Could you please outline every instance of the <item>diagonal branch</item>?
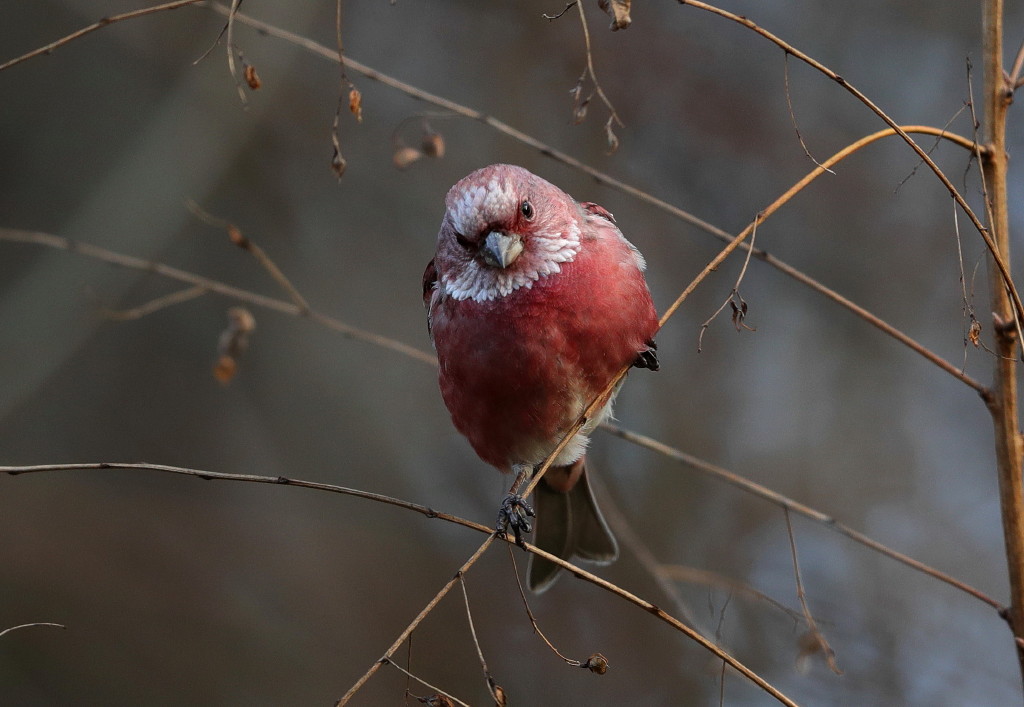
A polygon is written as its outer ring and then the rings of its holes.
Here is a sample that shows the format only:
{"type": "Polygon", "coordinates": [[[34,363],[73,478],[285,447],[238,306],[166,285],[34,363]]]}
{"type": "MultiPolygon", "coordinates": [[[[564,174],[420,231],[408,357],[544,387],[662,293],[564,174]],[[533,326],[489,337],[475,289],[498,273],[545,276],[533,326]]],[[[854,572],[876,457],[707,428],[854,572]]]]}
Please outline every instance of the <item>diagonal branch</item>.
{"type": "Polygon", "coordinates": [[[310,309],[309,304],[297,289],[262,248],[247,238],[235,224],[215,216],[207,212],[195,201],[188,199],[185,203],[187,209],[193,213],[198,219],[211,226],[223,229],[226,233],[231,243],[250,253],[264,269],[275,281],[299,309],[301,314],[307,314],[310,309]]]}
{"type": "Polygon", "coordinates": [[[17,630],[26,628],[47,626],[45,627],[54,627],[64,629],[67,627],[63,624],[48,622],[35,622],[31,623],[23,624],[9,627],[0,631],[0,637],[17,630]]]}
{"type": "Polygon", "coordinates": [[[835,658],[835,652],[819,628],[809,607],[802,579],[798,557],[796,543],[789,511],[787,508],[783,508],[790,546],[798,599],[808,628],[808,632],[812,652],[820,651],[824,654],[829,667],[836,675],[842,675],[843,671],[839,668],[835,658]]]}
{"type": "Polygon", "coordinates": [[[97,246],[46,233],[0,227],[0,241],[19,242],[45,246],[97,259],[118,266],[157,274],[171,279],[190,284],[227,297],[292,316],[308,319],[350,338],[375,345],[432,365],[436,365],[436,356],[399,341],[352,326],[330,316],[314,310],[304,311],[297,304],[259,294],[156,262],[116,252],[97,246]]]}
{"type": "MultiPolygon", "coordinates": [[[[416,617],[386,652],[371,667],[337,704],[344,705],[382,665],[390,662],[391,657],[440,601],[460,580],[497,538],[495,531],[487,526],[418,504],[385,495],[340,486],[285,477],[225,473],[150,463],[76,463],[21,466],[0,466],[0,473],[13,476],[30,473],[78,470],[148,470],[190,476],[207,480],[219,480],[292,486],[336,493],[392,505],[414,511],[431,518],[440,519],[489,535],[482,544],[416,617]]],[[[784,704],[789,705],[795,704],[759,676],[730,655],[683,623],[649,602],[620,587],[529,543],[522,543],[526,550],[557,564],[574,575],[615,594],[653,615],[697,642],[784,704]]]]}
{"type": "Polygon", "coordinates": [[[206,0],[173,0],[175,1],[159,5],[109,16],[102,18],[96,22],[50,43],[8,61],[0,65],[0,71],[10,68],[27,60],[43,54],[50,54],[56,49],[77,39],[107,26],[118,22],[164,11],[173,10],[182,7],[202,3],[206,0]]]}
{"type": "Polygon", "coordinates": [[[889,116],[863,93],[834,71],[747,18],[696,0],[676,0],[681,4],[704,10],[744,26],[772,42],[788,53],[806,63],[837,83],[858,99],[899,135],[932,171],[972,222],[986,244],[1005,288],[1012,301],[1014,318],[1024,321],[1024,305],[1016,288],[1006,259],[994,240],[988,228],[984,225],[946,175],[923,149],[889,116]]]}
{"type": "Polygon", "coordinates": [[[976,598],[1002,613],[1005,607],[981,591],[951,576],[908,556],[898,552],[839,522],[833,517],[723,468],[712,464],[649,437],[623,429],[609,423],[603,423],[603,429],[625,440],[648,449],[697,470],[715,477],[740,489],[771,502],[787,510],[809,518],[842,535],[924,574],[928,575],[976,598]]]}

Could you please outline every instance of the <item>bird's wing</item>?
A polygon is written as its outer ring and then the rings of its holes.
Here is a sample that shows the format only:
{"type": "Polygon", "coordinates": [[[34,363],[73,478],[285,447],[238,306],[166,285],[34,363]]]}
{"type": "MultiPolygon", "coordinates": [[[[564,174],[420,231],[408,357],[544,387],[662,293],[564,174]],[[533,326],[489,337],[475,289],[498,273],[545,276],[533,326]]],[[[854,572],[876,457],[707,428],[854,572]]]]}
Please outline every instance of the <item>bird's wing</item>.
{"type": "Polygon", "coordinates": [[[614,224],[616,222],[613,214],[603,207],[593,202],[582,202],[578,205],[585,211],[589,213],[600,217],[614,224]]]}
{"type": "Polygon", "coordinates": [[[432,258],[428,263],[423,274],[422,285],[422,294],[424,306],[427,311],[427,324],[428,332],[432,339],[431,322],[432,306],[438,292],[437,285],[438,276],[434,260],[432,258]]]}

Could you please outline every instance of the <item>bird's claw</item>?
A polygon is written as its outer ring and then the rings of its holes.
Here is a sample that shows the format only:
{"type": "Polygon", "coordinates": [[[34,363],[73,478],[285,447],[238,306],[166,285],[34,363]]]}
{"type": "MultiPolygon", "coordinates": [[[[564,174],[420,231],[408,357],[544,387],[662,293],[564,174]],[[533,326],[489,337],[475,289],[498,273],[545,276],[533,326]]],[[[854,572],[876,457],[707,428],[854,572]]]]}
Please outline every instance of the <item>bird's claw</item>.
{"type": "Polygon", "coordinates": [[[523,498],[515,494],[510,493],[503,501],[499,511],[496,528],[501,537],[507,537],[506,532],[509,527],[514,534],[516,544],[525,549],[522,533],[532,533],[532,525],[528,519],[535,516],[535,511],[523,498]]]}

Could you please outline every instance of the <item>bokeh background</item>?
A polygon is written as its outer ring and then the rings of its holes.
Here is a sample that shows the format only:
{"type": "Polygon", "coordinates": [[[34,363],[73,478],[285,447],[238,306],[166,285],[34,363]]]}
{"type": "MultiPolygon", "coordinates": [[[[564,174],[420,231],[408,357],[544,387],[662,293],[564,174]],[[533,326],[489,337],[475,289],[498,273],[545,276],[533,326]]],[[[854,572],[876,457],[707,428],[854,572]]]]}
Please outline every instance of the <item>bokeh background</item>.
{"type": "MultiPolygon", "coordinates": [[[[186,210],[186,198],[237,226],[269,253],[318,311],[427,350],[419,284],[450,185],[475,168],[500,160],[525,165],[580,198],[604,204],[647,258],[654,301],[663,310],[720,247],[717,240],[469,119],[454,118],[350,71],[363,96],[364,121],[343,115],[341,138],[348,169],[339,182],[330,171],[330,126],[338,98],[338,67],[297,47],[238,25],[234,40],[264,81],[242,106],[220,46],[196,65],[224,23],[210,8],[191,7],[114,25],[0,74],[0,226],[54,233],[161,262],[269,295],[283,296],[256,262],[186,210]],[[416,145],[422,113],[446,141],[447,154],[400,171],[392,165],[394,131],[416,145]]],[[[36,621],[62,622],[68,629],[28,628],[0,637],[0,703],[13,705],[331,704],[364,672],[480,542],[478,534],[377,503],[294,488],[213,482],[148,472],[79,471],[0,478],[0,628],[36,621]]],[[[164,279],[37,246],[0,242],[0,464],[143,460],[223,472],[289,476],[386,493],[490,524],[507,481],[483,466],[451,426],[429,366],[286,315],[253,308],[258,327],[234,381],[222,386],[210,373],[232,301],[214,294],[128,322],[110,321],[103,309],[133,307],[180,287],[164,279]]],[[[699,327],[726,298],[743,261],[734,256],[691,297],[659,337],[661,373],[634,372],[616,408],[620,423],[781,491],[1004,601],[1007,594],[989,416],[975,392],[850,314],[760,262],[752,262],[741,287],[754,331],[735,332],[726,313],[712,324],[697,354],[699,327]]],[[[629,30],[611,34],[594,1],[585,2],[599,79],[624,121],[617,153],[608,154],[602,127],[608,113],[595,99],[583,124],[572,126],[570,92],[586,63],[576,9],[549,23],[563,2],[345,1],[345,53],[387,74],[497,117],[551,145],[734,233],[810,168],[786,105],[784,53],[741,27],[674,2],[640,3],[629,30]]],[[[808,600],[845,673],[835,676],[818,656],[797,667],[803,625],[772,605],[714,585],[678,584],[677,589],[701,628],[791,697],[807,705],[1019,703],[1020,676],[1008,628],[987,605],[796,516],[793,523],[808,600]]],[[[966,344],[952,201],[905,145],[891,140],[872,146],[815,183],[758,230],[757,244],[850,297],[985,382],[992,356],[966,344]]],[[[566,577],[532,604],[542,628],[563,652],[578,659],[600,650],[613,666],[603,678],[565,666],[531,633],[504,548],[494,548],[466,577],[477,630],[492,672],[516,704],[718,704],[721,665],[679,633],[595,587],[566,577]]],[[[967,60],[975,62],[973,95],[981,97],[980,10],[971,3],[728,1],[726,8],[748,16],[844,75],[898,120],[971,132],[967,60]]],[[[613,503],[661,563],[716,572],[799,609],[784,515],[773,505],[602,433],[590,455],[613,503]]],[[[489,700],[457,593],[426,619],[411,643],[412,671],[475,705],[489,700]]],[[[884,125],[837,85],[790,59],[789,87],[801,134],[818,160],[884,125]]],[[[8,5],[0,23],[0,60],[6,60],[137,3],[39,0],[8,5]]],[[[247,0],[244,12],[334,47],[334,3],[247,0]]],[[[662,606],[675,606],[632,554],[599,573],[662,606]]],[[[987,280],[978,236],[960,228],[971,301],[988,329],[987,280]]],[[[940,144],[932,155],[977,206],[979,181],[963,150],[940,144]]],[[[399,704],[406,677],[384,668],[358,696],[361,704],[399,704]]],[[[769,704],[771,698],[733,674],[725,675],[725,705],[769,704]]],[[[1021,184],[1013,168],[1014,231],[1024,231],[1021,184]]],[[[1007,43],[1016,43],[1024,13],[1010,2],[1007,43]]],[[[1021,151],[1021,132],[1011,129],[1011,153],[1021,151]]]]}

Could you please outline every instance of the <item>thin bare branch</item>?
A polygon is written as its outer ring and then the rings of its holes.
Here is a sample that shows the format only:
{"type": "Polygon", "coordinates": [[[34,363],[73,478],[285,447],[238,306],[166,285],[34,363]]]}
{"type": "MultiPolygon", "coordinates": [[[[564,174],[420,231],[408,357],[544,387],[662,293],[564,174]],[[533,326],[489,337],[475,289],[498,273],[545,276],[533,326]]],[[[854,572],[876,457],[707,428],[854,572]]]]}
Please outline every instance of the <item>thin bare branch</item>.
{"type": "Polygon", "coordinates": [[[198,218],[207,224],[225,230],[231,243],[250,253],[275,281],[299,309],[302,316],[312,311],[306,300],[263,249],[242,233],[236,225],[223,219],[213,216],[201,208],[195,201],[189,199],[185,202],[187,208],[198,218]]]}
{"type": "Polygon", "coordinates": [[[503,693],[502,688],[497,684],[489,670],[475,630],[475,627],[469,602],[468,593],[464,575],[460,574],[458,577],[464,600],[467,618],[472,638],[489,692],[497,705],[504,706],[504,697],[499,695],[503,693]]]}
{"type": "Polygon", "coordinates": [[[739,24],[753,31],[817,70],[837,83],[859,100],[895,131],[928,166],[961,207],[985,242],[1013,305],[1013,317],[1024,320],[1024,306],[1014,283],[1009,266],[989,231],[946,175],[923,149],[894,120],[858,89],[837,73],[747,18],[697,0],[677,0],[680,4],[694,7],[714,14],[739,24]]]}
{"type": "Polygon", "coordinates": [[[10,68],[27,60],[40,55],[52,53],[56,49],[86,35],[115,23],[144,16],[204,2],[206,0],[175,0],[175,1],[105,17],[62,38],[10,60],[0,65],[0,71],[10,68]]]}
{"type": "Polygon", "coordinates": [[[563,16],[569,10],[578,3],[578,0],[573,0],[573,2],[567,3],[565,7],[562,11],[555,15],[549,15],[545,13],[542,14],[542,17],[550,21],[556,20],[563,16]]]}
{"type": "Polygon", "coordinates": [[[446,583],[426,605],[407,627],[399,635],[381,658],[376,661],[350,688],[340,700],[336,703],[336,707],[344,707],[377,671],[380,666],[388,662],[393,654],[456,584],[464,573],[469,570],[490,546],[497,537],[493,530],[487,529],[490,535],[459,569],[453,578],[446,583]]]}
{"type": "MultiPolygon", "coordinates": [[[[411,671],[412,667],[411,663],[413,639],[413,634],[410,634],[407,643],[406,667],[408,671],[411,671]]],[[[404,698],[405,696],[404,703],[408,705],[408,698],[411,693],[411,672],[407,677],[404,698]]]]}
{"type": "Polygon", "coordinates": [[[209,290],[202,286],[197,285],[156,298],[136,307],[122,310],[117,310],[104,307],[101,311],[105,317],[117,321],[123,321],[136,320],[168,307],[190,301],[206,294],[209,290]]]}
{"type": "Polygon", "coordinates": [[[658,566],[657,571],[659,575],[665,579],[703,586],[714,587],[733,593],[749,597],[764,602],[797,621],[804,619],[801,613],[790,608],[768,595],[741,581],[707,570],[678,565],[666,564],[658,566]]]}
{"type": "MultiPolygon", "coordinates": [[[[788,111],[798,140],[807,158],[816,165],[820,167],[821,165],[813,156],[810,152],[802,136],[792,103],[789,79],[789,73],[788,62],[789,52],[784,53],[784,90],[788,111]]],[[[825,169],[831,174],[835,174],[831,169],[825,169]]]]}
{"type": "Polygon", "coordinates": [[[389,658],[384,658],[380,660],[382,665],[390,665],[404,674],[409,678],[418,682],[429,689],[434,691],[435,694],[443,695],[455,703],[464,707],[469,707],[468,703],[464,702],[451,694],[433,685],[402,667],[389,658]]]}
{"type": "Polygon", "coordinates": [[[606,107],[610,114],[606,129],[608,131],[610,151],[614,152],[618,145],[618,141],[610,127],[613,120],[620,128],[624,126],[613,105],[603,90],[597,77],[594,67],[590,36],[585,13],[582,3],[578,2],[576,4],[584,37],[586,57],[586,67],[585,74],[588,75],[594,87],[594,90],[606,107]]]}
{"type": "MultiPolygon", "coordinates": [[[[935,354],[902,332],[863,308],[792,267],[759,250],[752,249],[753,256],[771,263],[780,270],[852,311],[866,321],[913,350],[931,362],[977,391],[984,397],[989,393],[983,384],[969,376],[949,362],[935,354]]],[[[829,168],[872,143],[895,134],[892,129],[886,129],[864,137],[842,149],[804,177],[762,212],[746,229],[752,231],[758,222],[762,222],[829,168]]],[[[965,147],[972,147],[975,143],[928,126],[907,126],[906,131],[945,136],[965,147]]]]}
{"type": "Polygon", "coordinates": [[[1007,84],[1011,86],[1015,89],[1019,87],[1024,81],[1024,77],[1022,77],[1022,70],[1024,70],[1024,42],[1023,40],[1017,52],[1009,75],[1006,80],[1007,84]]]}
{"type": "MultiPolygon", "coordinates": [[[[344,705],[398,648],[459,580],[460,576],[470,569],[496,538],[495,532],[489,527],[417,504],[388,496],[334,485],[306,481],[280,476],[275,477],[224,473],[158,464],[101,462],[18,466],[0,466],[0,473],[13,476],[30,473],[76,470],[147,470],[191,476],[207,480],[216,480],[285,485],[337,493],[387,504],[418,512],[430,518],[436,518],[460,525],[489,535],[485,541],[401,634],[388,650],[346,694],[338,704],[344,705]]],[[[625,599],[685,634],[719,657],[728,661],[730,665],[785,704],[794,704],[759,676],[672,616],[650,603],[615,585],[528,543],[523,543],[525,549],[559,565],[564,569],[625,599]]]]}
{"type": "Polygon", "coordinates": [[[34,473],[65,471],[110,470],[131,470],[154,471],[195,477],[205,480],[217,480],[263,484],[283,485],[341,494],[403,508],[431,518],[436,518],[484,533],[494,532],[492,528],[422,505],[385,495],[336,485],[309,481],[281,476],[270,476],[226,473],[151,463],[94,462],[14,466],[0,466],[0,473],[12,476],[34,473]]]}
{"type": "Polygon", "coordinates": [[[293,316],[306,318],[350,338],[388,349],[431,365],[436,365],[436,356],[396,340],[357,328],[332,317],[313,310],[304,313],[296,304],[269,297],[159,263],[119,253],[97,246],[46,233],[0,228],[0,241],[19,242],[45,246],[101,260],[114,265],[140,271],[153,273],[175,280],[204,288],[211,292],[254,305],[293,316]]]}
{"type": "Polygon", "coordinates": [[[811,640],[810,644],[815,652],[819,651],[823,652],[830,668],[836,675],[842,675],[843,671],[838,666],[835,659],[835,653],[819,628],[808,605],[800,569],[795,539],[789,509],[783,507],[790,546],[798,599],[801,606],[811,640]]]}
{"type": "MultiPolygon", "coordinates": [[[[990,151],[983,155],[978,151],[979,140],[978,131],[981,126],[976,113],[973,90],[972,63],[968,56],[966,64],[969,99],[968,103],[972,119],[972,133],[975,149],[976,163],[982,188],[982,196],[987,218],[990,224],[996,223],[993,201],[990,197],[989,186],[989,177],[985,166],[993,159],[993,155],[990,151]]],[[[1024,340],[1024,324],[1019,317],[1012,317],[1016,330],[1018,341],[1024,340]]],[[[1002,355],[994,351],[996,356],[1002,355]]],[[[1000,234],[996,233],[997,240],[1000,234]]]]}
{"type": "Polygon", "coordinates": [[[615,536],[632,553],[674,606],[676,613],[697,631],[697,622],[693,613],[675,586],[662,571],[663,567],[650,548],[636,531],[616,502],[613,495],[609,493],[602,478],[588,469],[589,483],[599,497],[601,509],[615,536]]]}
{"type": "Polygon", "coordinates": [[[979,590],[943,572],[896,551],[837,521],[834,517],[830,516],[721,467],[711,464],[696,457],[646,436],[627,430],[605,422],[601,427],[614,435],[679,462],[689,467],[712,476],[743,490],[810,519],[882,554],[943,582],[978,599],[1001,612],[1005,609],[1003,605],[979,590]]]}
{"type": "Polygon", "coordinates": [[[742,328],[752,329],[742,322],[747,313],[747,304],[739,294],[739,288],[744,277],[752,255],[755,249],[756,228],[760,214],[755,219],[747,252],[741,270],[733,287],[728,296],[718,309],[701,325],[696,352],[701,353],[702,337],[713,321],[722,311],[726,306],[731,304],[734,312],[733,317],[738,332],[742,328]],[[740,305],[735,304],[735,299],[739,299],[740,305]]]}
{"type": "MultiPolygon", "coordinates": [[[[908,175],[898,183],[893,192],[897,193],[905,183],[915,176],[919,168],[923,163],[919,159],[908,175]]],[[[944,133],[968,107],[969,103],[964,103],[942,127],[944,133]]],[[[932,145],[927,151],[930,156],[942,141],[942,135],[937,135],[932,145]]],[[[975,140],[975,148],[972,148],[972,154],[977,146],[976,138],[975,140]]],[[[974,160],[969,160],[968,165],[969,163],[974,160]]],[[[956,205],[954,200],[954,207],[956,205]]]]}
{"type": "Polygon", "coordinates": [[[9,627],[0,631],[0,637],[17,630],[34,627],[54,627],[64,629],[66,629],[66,626],[58,623],[44,622],[35,622],[9,627]]]}
{"type": "Polygon", "coordinates": [[[347,76],[342,35],[342,0],[335,0],[335,28],[336,54],[334,58],[338,65],[339,71],[338,100],[331,130],[331,139],[333,150],[331,165],[332,169],[339,180],[343,175],[347,166],[347,162],[342,153],[341,144],[341,117],[345,103],[345,88],[349,89],[349,104],[356,116],[361,122],[361,96],[347,76]]]}
{"type": "Polygon", "coordinates": [[[234,53],[237,52],[234,41],[234,29],[235,17],[243,0],[231,0],[231,4],[230,9],[227,15],[226,36],[226,48],[229,71],[236,84],[236,88],[241,102],[245,107],[248,102],[242,82],[242,78],[237,70],[234,53]]]}
{"type": "Polygon", "coordinates": [[[555,655],[567,664],[574,667],[580,667],[584,664],[578,660],[570,658],[561,653],[558,649],[547,637],[540,628],[537,620],[529,604],[526,593],[521,580],[512,544],[507,545],[513,570],[513,574],[515,578],[523,605],[535,633],[555,655]]]}

